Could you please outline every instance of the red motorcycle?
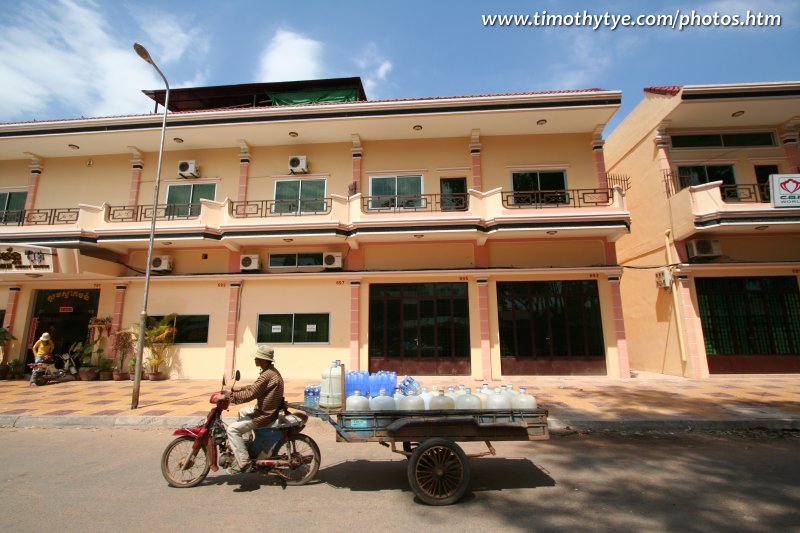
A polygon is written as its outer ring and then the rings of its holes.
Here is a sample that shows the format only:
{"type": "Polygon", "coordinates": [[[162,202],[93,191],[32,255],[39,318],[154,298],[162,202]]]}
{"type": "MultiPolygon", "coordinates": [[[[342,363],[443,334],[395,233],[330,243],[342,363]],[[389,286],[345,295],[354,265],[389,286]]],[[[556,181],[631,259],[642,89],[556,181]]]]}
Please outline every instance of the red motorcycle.
{"type": "MultiPolygon", "coordinates": [[[[170,486],[182,488],[194,487],[203,481],[210,471],[229,468],[236,462],[227,437],[226,425],[221,418],[222,411],[229,409],[230,401],[223,378],[221,391],[210,396],[210,403],[214,404],[202,426],[180,428],[172,434],[178,437],[169,444],[162,455],[161,464],[162,474],[170,486]]],[[[290,413],[284,408],[277,427],[255,429],[247,440],[248,450],[256,472],[276,476],[282,485],[304,485],[313,479],[319,469],[321,457],[319,448],[314,440],[301,432],[309,417],[304,413],[290,413]]],[[[234,383],[240,379],[240,374],[237,370],[234,383]]]]}

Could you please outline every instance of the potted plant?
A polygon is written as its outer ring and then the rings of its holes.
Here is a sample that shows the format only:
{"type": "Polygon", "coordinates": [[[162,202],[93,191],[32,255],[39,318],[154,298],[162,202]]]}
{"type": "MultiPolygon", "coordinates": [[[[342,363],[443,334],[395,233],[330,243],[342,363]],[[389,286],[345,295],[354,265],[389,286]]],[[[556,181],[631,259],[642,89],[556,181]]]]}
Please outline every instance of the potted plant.
{"type": "Polygon", "coordinates": [[[4,328],[0,327],[0,379],[7,379],[10,369],[10,368],[6,359],[6,345],[17,338],[12,335],[4,328]]]}
{"type": "Polygon", "coordinates": [[[83,342],[79,341],[74,343],[70,346],[69,351],[75,361],[80,363],[79,372],[79,377],[81,380],[88,381],[95,379],[97,375],[97,367],[93,364],[94,354],[102,355],[104,349],[99,349],[95,353],[94,348],[98,341],[90,342],[83,342]]]}
{"type": "Polygon", "coordinates": [[[8,366],[9,364],[9,373],[8,375],[9,379],[20,379],[22,376],[22,362],[18,359],[14,359],[9,361],[8,366]]]}
{"type": "Polygon", "coordinates": [[[175,314],[170,314],[161,319],[158,323],[151,325],[145,329],[144,347],[148,349],[149,354],[146,360],[148,368],[148,378],[152,380],[164,379],[161,369],[162,365],[168,364],[168,361],[177,331],[174,326],[175,314]]]}
{"type": "Polygon", "coordinates": [[[114,368],[114,361],[110,359],[101,357],[98,362],[97,372],[98,371],[99,380],[103,381],[112,380],[112,371],[114,368]]]}
{"type": "Polygon", "coordinates": [[[125,371],[125,361],[127,358],[131,373],[135,371],[135,358],[131,357],[134,355],[135,339],[134,333],[130,330],[122,330],[115,333],[112,347],[115,357],[113,379],[118,381],[128,379],[128,372],[125,371]]]}

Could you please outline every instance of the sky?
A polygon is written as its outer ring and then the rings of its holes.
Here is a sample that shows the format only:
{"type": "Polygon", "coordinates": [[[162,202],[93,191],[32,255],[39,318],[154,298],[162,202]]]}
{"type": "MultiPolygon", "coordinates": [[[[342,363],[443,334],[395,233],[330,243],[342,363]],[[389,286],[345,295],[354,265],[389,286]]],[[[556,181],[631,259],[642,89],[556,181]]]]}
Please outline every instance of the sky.
{"type": "Polygon", "coordinates": [[[614,1],[435,0],[371,1],[164,0],[0,0],[0,122],[12,122],[153,113],[155,104],[140,91],[165,87],[155,70],[136,55],[132,46],[137,41],[147,48],[173,88],[361,76],[369,100],[594,88],[623,91],[623,106],[605,130],[605,136],[640,100],[645,86],[800,80],[800,58],[796,49],[800,34],[800,0],[614,1]],[[781,16],[780,27],[616,27],[491,27],[483,24],[483,15],[588,14],[600,16],[675,14],[733,16],[750,12],[781,16]]]}

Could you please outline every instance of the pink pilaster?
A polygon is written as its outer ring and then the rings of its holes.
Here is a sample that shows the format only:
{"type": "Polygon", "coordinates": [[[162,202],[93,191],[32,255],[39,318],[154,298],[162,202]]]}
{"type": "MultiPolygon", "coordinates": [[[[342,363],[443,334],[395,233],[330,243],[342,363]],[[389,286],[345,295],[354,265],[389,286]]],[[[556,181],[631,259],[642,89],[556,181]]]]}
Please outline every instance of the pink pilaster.
{"type": "Polygon", "coordinates": [[[470,145],[470,160],[472,176],[473,179],[472,188],[478,191],[483,191],[482,178],[482,170],[481,143],[474,140],[470,145]]]}
{"type": "Polygon", "coordinates": [[[362,248],[357,248],[353,249],[350,249],[346,258],[347,262],[347,270],[351,270],[356,271],[364,269],[364,254],[362,248]]]}
{"type": "Polygon", "coordinates": [[[350,370],[360,370],[360,287],[360,281],[352,281],[350,285],[350,370]]]}
{"type": "Polygon", "coordinates": [[[616,339],[619,374],[620,378],[631,378],[628,349],[624,323],[619,277],[609,277],[609,284],[611,291],[612,310],[614,323],[615,339],[616,339]]]}
{"type": "Polygon", "coordinates": [[[654,138],[659,166],[664,180],[666,193],[668,197],[677,192],[674,188],[675,186],[671,178],[671,171],[672,165],[670,151],[670,137],[664,132],[659,130],[654,138]]]}
{"type": "Polygon", "coordinates": [[[604,141],[601,139],[595,139],[592,144],[593,155],[595,163],[596,177],[599,189],[607,189],[608,185],[606,169],[604,158],[604,141]]]}
{"type": "Polygon", "coordinates": [[[349,191],[350,194],[357,194],[360,190],[360,184],[362,172],[362,154],[360,149],[356,150],[354,149],[352,153],[352,185],[349,191]]]}
{"type": "Polygon", "coordinates": [[[128,205],[133,206],[138,205],[140,188],[143,170],[143,160],[137,151],[131,159],[131,180],[130,185],[128,205]]]}
{"type": "Polygon", "coordinates": [[[249,171],[251,159],[248,149],[244,145],[240,150],[239,156],[240,162],[239,181],[237,199],[240,202],[247,201],[247,195],[249,176],[249,171]]]}
{"type": "MultiPolygon", "coordinates": [[[[112,318],[111,328],[109,332],[109,336],[114,335],[123,328],[121,328],[125,299],[127,286],[128,285],[122,284],[115,287],[115,300],[112,318]]],[[[116,352],[114,349],[112,343],[110,357],[114,360],[116,357],[116,352]]]]}
{"type": "MultiPolygon", "coordinates": [[[[6,311],[2,326],[6,330],[10,333],[12,333],[13,325],[16,318],[16,315],[20,291],[20,287],[13,286],[9,288],[7,303],[5,309],[6,311]]],[[[8,350],[10,342],[7,342],[3,351],[3,358],[2,362],[5,363],[10,355],[8,350]]]]}
{"type": "Polygon", "coordinates": [[[29,175],[25,209],[27,210],[35,208],[40,179],[43,169],[41,164],[37,158],[33,158],[29,167],[29,175]]]}
{"type": "Polygon", "coordinates": [[[226,376],[231,377],[235,373],[236,365],[236,351],[235,353],[238,322],[238,314],[241,291],[241,281],[229,283],[229,302],[225,351],[225,366],[224,371],[226,376]]]}
{"type": "Polygon", "coordinates": [[[699,319],[696,309],[692,302],[689,277],[685,276],[678,276],[676,281],[673,285],[673,290],[680,290],[679,300],[682,307],[681,312],[685,327],[687,355],[689,360],[690,370],[691,377],[696,379],[708,377],[708,366],[705,360],[705,350],[701,348],[698,343],[701,338],[701,332],[699,332],[697,326],[699,319]]]}
{"type": "Polygon", "coordinates": [[[617,261],[616,246],[614,242],[610,242],[606,240],[604,244],[605,248],[605,260],[607,265],[616,265],[617,261]]]}
{"type": "Polygon", "coordinates": [[[237,251],[235,252],[230,252],[228,258],[228,272],[239,272],[240,270],[241,251],[237,251]]]}
{"type": "Polygon", "coordinates": [[[798,135],[796,131],[791,131],[781,135],[781,141],[783,149],[789,169],[789,173],[800,173],[800,157],[798,143],[798,135]]]}
{"type": "Polygon", "coordinates": [[[479,304],[479,313],[481,344],[481,358],[483,381],[490,381],[493,379],[492,374],[490,332],[489,315],[489,302],[488,279],[478,279],[477,281],[479,304]]]}
{"type": "Polygon", "coordinates": [[[475,268],[487,268],[489,265],[489,258],[488,245],[479,243],[473,243],[474,252],[474,256],[475,268]]]}

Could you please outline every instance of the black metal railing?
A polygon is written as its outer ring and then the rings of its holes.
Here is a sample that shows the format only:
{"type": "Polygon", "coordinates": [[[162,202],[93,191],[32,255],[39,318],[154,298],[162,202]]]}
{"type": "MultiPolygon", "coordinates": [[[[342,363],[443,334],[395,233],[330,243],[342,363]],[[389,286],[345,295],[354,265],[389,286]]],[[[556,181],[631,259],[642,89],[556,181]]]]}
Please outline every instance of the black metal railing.
{"type": "Polygon", "coordinates": [[[361,196],[362,211],[366,213],[381,212],[390,212],[409,211],[413,212],[466,211],[469,207],[469,196],[465,193],[454,193],[452,194],[430,194],[408,195],[385,195],[361,196]]]}
{"type": "MultiPolygon", "coordinates": [[[[153,205],[136,205],[134,206],[110,206],[108,218],[109,222],[117,223],[124,222],[134,222],[151,221],[153,217],[153,205]]],[[[198,202],[189,204],[159,204],[156,208],[156,220],[174,220],[198,218],[201,206],[198,202]]]]}
{"type": "Polygon", "coordinates": [[[608,187],[612,189],[615,185],[621,187],[624,192],[628,191],[631,187],[630,180],[629,176],[620,174],[606,173],[606,178],[608,187]]]}
{"type": "Polygon", "coordinates": [[[513,209],[530,208],[573,207],[578,208],[608,206],[613,203],[613,189],[571,189],[567,190],[527,191],[502,192],[502,202],[504,207],[513,209]]]}
{"type": "MultiPolygon", "coordinates": [[[[722,184],[720,188],[721,198],[728,203],[769,203],[771,200],[770,191],[770,187],[768,183],[761,184],[744,184],[738,185],[722,184]]],[[[669,171],[664,172],[665,185],[668,196],[671,196],[684,189],[693,186],[701,185],[696,176],[688,175],[684,175],[669,171]]]]}
{"type": "Polygon", "coordinates": [[[79,213],[79,208],[54,208],[52,209],[40,209],[10,210],[0,211],[0,224],[5,225],[52,225],[73,224],[77,222],[79,213]]]}
{"type": "Polygon", "coordinates": [[[332,209],[332,198],[321,198],[317,199],[277,200],[242,201],[230,202],[230,215],[235,218],[253,218],[281,216],[325,215],[330,213],[332,209]]]}

